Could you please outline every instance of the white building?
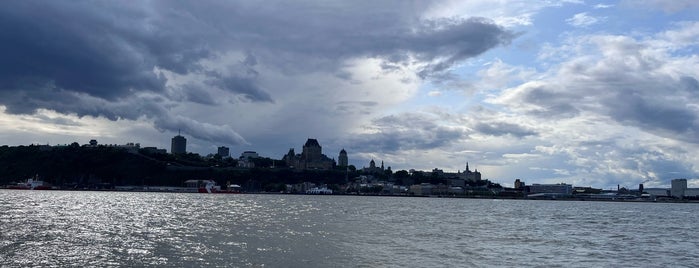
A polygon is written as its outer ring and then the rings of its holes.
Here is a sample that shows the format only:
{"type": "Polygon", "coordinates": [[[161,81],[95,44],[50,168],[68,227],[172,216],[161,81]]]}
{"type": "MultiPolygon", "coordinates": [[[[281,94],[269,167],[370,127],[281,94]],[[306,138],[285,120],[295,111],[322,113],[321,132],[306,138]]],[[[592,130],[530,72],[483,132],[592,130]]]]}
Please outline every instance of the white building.
{"type": "Polygon", "coordinates": [[[644,188],[644,192],[649,194],[653,196],[669,196],[669,190],[665,188],[644,188]]]}
{"type": "Polygon", "coordinates": [[[253,168],[255,167],[254,163],[251,159],[258,158],[259,158],[259,154],[254,151],[244,151],[239,158],[238,165],[239,167],[248,168],[253,168]]]}

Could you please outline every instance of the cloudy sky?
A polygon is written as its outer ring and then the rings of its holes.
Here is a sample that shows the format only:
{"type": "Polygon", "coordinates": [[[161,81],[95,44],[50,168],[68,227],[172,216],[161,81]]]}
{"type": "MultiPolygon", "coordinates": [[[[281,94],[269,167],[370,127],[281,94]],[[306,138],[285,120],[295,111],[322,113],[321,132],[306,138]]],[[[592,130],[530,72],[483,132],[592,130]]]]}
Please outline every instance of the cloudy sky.
{"type": "Polygon", "coordinates": [[[564,183],[605,188],[669,185],[671,178],[689,178],[690,186],[699,187],[699,4],[692,0],[576,1],[473,1],[9,1],[0,6],[0,143],[8,145],[86,143],[93,138],[106,145],[133,142],[169,149],[170,138],[180,130],[188,140],[188,150],[204,155],[215,152],[217,146],[229,146],[235,157],[245,150],[254,150],[267,157],[280,158],[292,147],[298,152],[307,138],[317,138],[328,156],[336,158],[340,149],[347,149],[351,163],[362,168],[373,158],[395,169],[462,171],[467,161],[486,178],[510,186],[517,177],[529,183],[564,183]]]}

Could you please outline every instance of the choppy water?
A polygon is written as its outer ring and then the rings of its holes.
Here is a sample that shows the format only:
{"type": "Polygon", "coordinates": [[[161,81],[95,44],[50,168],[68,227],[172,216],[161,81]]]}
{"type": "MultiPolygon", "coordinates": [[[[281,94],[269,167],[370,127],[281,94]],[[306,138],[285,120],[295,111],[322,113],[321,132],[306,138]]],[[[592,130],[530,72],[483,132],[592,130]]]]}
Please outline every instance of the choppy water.
{"type": "Polygon", "coordinates": [[[699,204],[624,203],[379,197],[260,195],[223,195],[156,193],[25,191],[0,190],[0,266],[117,266],[322,267],[490,267],[695,267],[699,262],[699,204]]]}

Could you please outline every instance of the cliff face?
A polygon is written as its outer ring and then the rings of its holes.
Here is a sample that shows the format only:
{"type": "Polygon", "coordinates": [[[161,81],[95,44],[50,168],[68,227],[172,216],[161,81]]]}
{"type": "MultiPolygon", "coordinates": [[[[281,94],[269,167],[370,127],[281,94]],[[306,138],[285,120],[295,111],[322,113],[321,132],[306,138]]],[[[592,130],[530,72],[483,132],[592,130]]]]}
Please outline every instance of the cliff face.
{"type": "Polygon", "coordinates": [[[229,183],[242,185],[253,189],[265,189],[268,185],[291,184],[306,181],[318,183],[343,183],[346,175],[346,170],[320,170],[306,171],[286,169],[283,161],[266,158],[254,158],[256,168],[238,168],[234,159],[204,158],[196,154],[181,154],[177,155],[152,153],[144,149],[135,152],[113,147],[99,146],[94,147],[84,146],[66,146],[60,147],[38,146],[21,146],[15,147],[1,146],[0,151],[0,186],[22,181],[35,176],[53,185],[68,189],[73,188],[108,188],[122,185],[183,186],[184,181],[191,179],[214,179],[220,186],[229,183]]]}
{"type": "Polygon", "coordinates": [[[165,169],[165,163],[139,154],[130,153],[123,149],[106,147],[87,147],[68,146],[62,147],[30,146],[8,147],[0,147],[0,184],[7,184],[14,181],[19,181],[37,175],[43,180],[55,185],[97,183],[122,184],[130,183],[137,178],[153,177],[165,169]]]}

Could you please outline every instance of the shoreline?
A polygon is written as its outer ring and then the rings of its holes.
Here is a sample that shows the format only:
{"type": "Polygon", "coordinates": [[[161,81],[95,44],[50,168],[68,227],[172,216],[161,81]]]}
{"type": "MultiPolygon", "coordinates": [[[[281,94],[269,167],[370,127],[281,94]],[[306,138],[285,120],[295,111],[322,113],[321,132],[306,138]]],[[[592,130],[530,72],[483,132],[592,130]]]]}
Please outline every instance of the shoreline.
{"type": "Polygon", "coordinates": [[[465,199],[481,199],[504,200],[529,200],[552,201],[609,202],[640,203],[699,203],[699,200],[681,199],[675,199],[667,197],[662,197],[654,199],[650,199],[640,198],[636,199],[622,198],[592,198],[574,197],[541,198],[539,197],[535,198],[504,196],[470,196],[448,195],[422,195],[400,194],[317,194],[295,193],[265,192],[229,192],[201,193],[194,191],[178,191],[156,190],[126,190],[104,189],[24,189],[8,188],[2,187],[0,190],[19,191],[55,191],[78,192],[126,192],[171,193],[204,194],[227,195],[296,195],[319,196],[345,196],[368,197],[404,197],[427,198],[465,199]]]}

